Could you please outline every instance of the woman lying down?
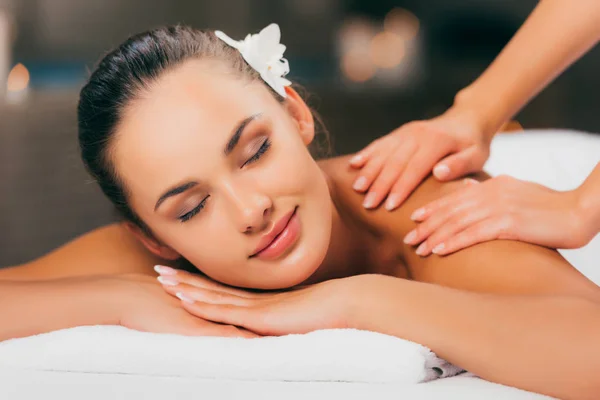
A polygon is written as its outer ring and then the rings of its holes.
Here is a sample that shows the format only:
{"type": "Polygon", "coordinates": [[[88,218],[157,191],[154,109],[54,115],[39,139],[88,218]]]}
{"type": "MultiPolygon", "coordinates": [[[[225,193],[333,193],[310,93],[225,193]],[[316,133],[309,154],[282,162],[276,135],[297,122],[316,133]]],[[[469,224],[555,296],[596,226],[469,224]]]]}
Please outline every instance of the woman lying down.
{"type": "MultiPolygon", "coordinates": [[[[491,241],[445,256],[420,256],[402,240],[415,226],[410,214],[417,208],[465,184],[461,181],[443,183],[427,178],[397,210],[364,209],[362,196],[351,189],[356,175],[345,156],[316,162],[308,151],[316,133],[310,109],[283,76],[287,70],[275,25],[243,46],[265,46],[276,57],[263,69],[260,57],[244,59],[236,43],[221,33],[173,26],[134,36],[104,58],[81,93],[79,108],[79,139],[84,163],[127,222],[94,231],[27,265],[1,270],[2,307],[1,340],[82,325],[113,324],[144,331],[200,335],[256,337],[347,327],[375,331],[421,343],[449,361],[487,380],[564,398],[592,398],[600,392],[600,342],[600,288],[580,274],[554,250],[514,241],[491,241]],[[180,269],[184,263],[202,274],[193,274],[180,269]]],[[[487,179],[482,172],[475,179],[487,179]]]]}

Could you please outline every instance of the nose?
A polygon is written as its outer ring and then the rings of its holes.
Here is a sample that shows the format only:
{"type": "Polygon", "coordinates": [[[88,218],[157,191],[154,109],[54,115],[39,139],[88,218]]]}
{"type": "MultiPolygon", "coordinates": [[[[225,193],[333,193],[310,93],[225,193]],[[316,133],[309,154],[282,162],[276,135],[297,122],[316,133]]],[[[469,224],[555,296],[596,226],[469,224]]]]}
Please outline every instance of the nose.
{"type": "Polygon", "coordinates": [[[224,185],[226,196],[235,222],[239,230],[243,233],[252,233],[259,232],[267,228],[268,226],[273,204],[270,197],[259,191],[250,184],[246,185],[238,183],[234,185],[226,181],[224,185]]]}

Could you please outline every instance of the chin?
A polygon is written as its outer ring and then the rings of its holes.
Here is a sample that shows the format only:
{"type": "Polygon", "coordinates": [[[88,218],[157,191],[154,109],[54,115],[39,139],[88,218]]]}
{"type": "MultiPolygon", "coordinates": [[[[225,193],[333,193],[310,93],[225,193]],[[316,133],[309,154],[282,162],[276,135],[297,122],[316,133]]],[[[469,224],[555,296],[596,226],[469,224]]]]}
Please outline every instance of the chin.
{"type": "MultiPolygon", "coordinates": [[[[327,253],[329,242],[329,236],[325,238],[317,237],[310,241],[312,243],[303,243],[303,245],[281,262],[269,283],[271,289],[283,289],[295,287],[304,283],[319,270],[324,260],[327,253]]],[[[262,283],[267,283],[266,280],[262,283]]]]}

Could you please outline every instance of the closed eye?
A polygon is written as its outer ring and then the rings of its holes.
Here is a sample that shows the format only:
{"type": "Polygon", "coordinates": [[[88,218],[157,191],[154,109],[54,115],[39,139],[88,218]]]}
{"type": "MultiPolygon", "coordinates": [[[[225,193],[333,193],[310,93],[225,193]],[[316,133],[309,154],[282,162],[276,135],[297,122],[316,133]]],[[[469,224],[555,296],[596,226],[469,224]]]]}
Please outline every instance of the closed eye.
{"type": "Polygon", "coordinates": [[[261,146],[254,155],[247,160],[242,166],[243,167],[256,161],[269,149],[271,145],[271,141],[267,138],[263,143],[261,146]]]}
{"type": "Polygon", "coordinates": [[[211,196],[208,196],[202,200],[199,204],[190,211],[178,217],[178,219],[182,222],[186,222],[188,221],[201,211],[205,206],[207,199],[211,196]]]}

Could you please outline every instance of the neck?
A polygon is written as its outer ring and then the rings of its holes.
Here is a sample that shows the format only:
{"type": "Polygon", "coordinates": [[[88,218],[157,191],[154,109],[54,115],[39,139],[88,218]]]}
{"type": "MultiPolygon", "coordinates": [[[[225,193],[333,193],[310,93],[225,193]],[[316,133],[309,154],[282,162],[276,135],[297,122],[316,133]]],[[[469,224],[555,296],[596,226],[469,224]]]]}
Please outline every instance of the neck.
{"type": "Polygon", "coordinates": [[[341,278],[355,275],[368,273],[368,252],[365,243],[367,242],[364,237],[365,233],[359,227],[352,223],[352,219],[347,214],[341,204],[337,199],[333,183],[328,180],[328,183],[332,205],[332,226],[329,247],[325,258],[315,273],[302,284],[313,284],[327,280],[341,278]]]}

